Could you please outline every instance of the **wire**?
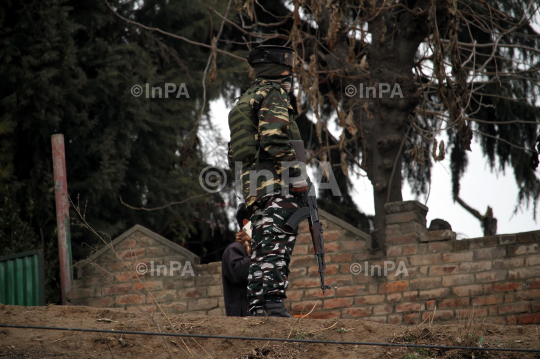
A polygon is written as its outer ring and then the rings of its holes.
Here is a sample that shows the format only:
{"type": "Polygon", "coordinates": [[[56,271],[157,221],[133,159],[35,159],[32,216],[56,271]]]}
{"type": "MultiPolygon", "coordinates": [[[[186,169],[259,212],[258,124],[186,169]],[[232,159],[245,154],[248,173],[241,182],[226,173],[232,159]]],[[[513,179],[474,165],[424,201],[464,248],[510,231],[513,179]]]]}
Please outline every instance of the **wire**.
{"type": "Polygon", "coordinates": [[[211,339],[255,340],[260,341],[292,342],[305,343],[334,344],[374,346],[404,347],[415,348],[440,349],[451,350],[460,349],[464,350],[487,351],[502,351],[525,352],[533,352],[540,353],[540,349],[499,348],[454,346],[429,345],[413,344],[383,343],[361,342],[312,340],[300,339],[271,338],[255,337],[225,336],[212,335],[194,334],[168,333],[150,332],[130,331],[95,329],[53,327],[0,324],[0,327],[23,329],[35,329],[84,332],[91,332],[115,334],[127,334],[155,336],[187,337],[211,339]]]}

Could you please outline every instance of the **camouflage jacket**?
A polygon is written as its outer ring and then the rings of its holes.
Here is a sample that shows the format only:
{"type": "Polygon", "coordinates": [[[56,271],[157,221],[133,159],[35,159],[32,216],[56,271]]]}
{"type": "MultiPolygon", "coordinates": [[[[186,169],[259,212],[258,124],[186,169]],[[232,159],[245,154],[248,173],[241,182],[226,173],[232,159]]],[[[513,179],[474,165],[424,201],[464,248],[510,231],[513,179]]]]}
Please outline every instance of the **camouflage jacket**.
{"type": "MultiPolygon", "coordinates": [[[[259,156],[259,161],[255,160],[243,162],[240,177],[242,184],[242,190],[247,206],[251,206],[258,198],[281,189],[286,185],[282,178],[282,173],[285,169],[283,162],[296,161],[296,154],[289,141],[301,139],[298,127],[294,120],[294,110],[291,105],[286,91],[277,83],[257,77],[251,88],[260,87],[250,101],[250,113],[253,123],[258,125],[260,143],[259,156]],[[256,188],[251,189],[250,172],[252,179],[259,171],[269,171],[255,177],[257,178],[256,188]]],[[[300,166],[296,164],[288,169],[290,178],[301,176],[300,166]]]]}

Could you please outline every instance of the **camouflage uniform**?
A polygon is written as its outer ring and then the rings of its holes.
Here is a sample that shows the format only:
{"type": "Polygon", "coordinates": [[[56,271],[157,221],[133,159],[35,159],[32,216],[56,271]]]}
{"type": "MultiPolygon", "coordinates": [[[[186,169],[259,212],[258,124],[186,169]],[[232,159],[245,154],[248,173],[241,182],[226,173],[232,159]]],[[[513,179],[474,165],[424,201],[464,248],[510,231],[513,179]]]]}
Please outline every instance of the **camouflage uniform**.
{"type": "MultiPolygon", "coordinates": [[[[298,202],[294,195],[282,193],[286,185],[281,177],[285,168],[283,161],[296,161],[296,154],[289,141],[301,139],[298,129],[293,117],[294,111],[289,101],[287,92],[282,89],[279,83],[257,77],[252,87],[257,90],[250,101],[250,114],[254,124],[258,123],[260,146],[258,159],[243,163],[241,177],[243,192],[248,208],[253,215],[251,219],[253,231],[252,238],[252,254],[248,280],[248,298],[252,312],[260,308],[268,298],[272,300],[286,297],[285,290],[288,285],[289,264],[296,237],[296,233],[284,223],[298,208],[298,202]],[[256,190],[250,193],[250,172],[266,170],[271,175],[257,177],[256,190]]],[[[297,164],[288,168],[290,178],[301,176],[300,166],[297,164]]]]}

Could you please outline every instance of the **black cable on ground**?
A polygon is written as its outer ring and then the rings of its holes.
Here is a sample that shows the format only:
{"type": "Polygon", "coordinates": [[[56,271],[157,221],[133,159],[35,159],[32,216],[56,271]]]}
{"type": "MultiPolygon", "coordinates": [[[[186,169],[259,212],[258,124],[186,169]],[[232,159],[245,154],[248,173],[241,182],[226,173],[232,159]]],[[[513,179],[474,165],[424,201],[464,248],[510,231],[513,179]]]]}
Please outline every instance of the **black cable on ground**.
{"type": "Polygon", "coordinates": [[[194,334],[168,333],[150,332],[113,330],[97,329],[71,328],[36,326],[13,325],[7,324],[0,324],[0,327],[23,329],[54,330],[65,331],[91,332],[115,334],[126,334],[154,336],[189,337],[211,339],[253,340],[260,341],[292,342],[305,343],[334,344],[354,345],[375,346],[403,347],[414,348],[439,349],[450,350],[460,349],[461,350],[487,351],[502,351],[525,352],[531,352],[540,353],[540,349],[499,348],[454,346],[431,345],[411,344],[385,343],[360,342],[340,341],[329,341],[317,340],[297,339],[275,338],[249,337],[194,334]]]}

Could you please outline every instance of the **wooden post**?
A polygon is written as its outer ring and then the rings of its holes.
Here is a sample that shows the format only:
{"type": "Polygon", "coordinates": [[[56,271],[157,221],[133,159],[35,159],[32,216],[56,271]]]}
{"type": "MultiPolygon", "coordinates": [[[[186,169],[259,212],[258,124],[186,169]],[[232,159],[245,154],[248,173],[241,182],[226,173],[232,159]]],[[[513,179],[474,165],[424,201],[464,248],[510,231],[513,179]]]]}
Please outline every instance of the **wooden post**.
{"type": "Polygon", "coordinates": [[[62,300],[62,305],[71,305],[67,300],[67,293],[71,291],[72,283],[72,270],[71,272],[72,259],[69,216],[69,201],[67,189],[67,183],[65,157],[64,135],[60,134],[56,134],[52,136],[52,147],[56,208],[59,254],[62,300]]]}

